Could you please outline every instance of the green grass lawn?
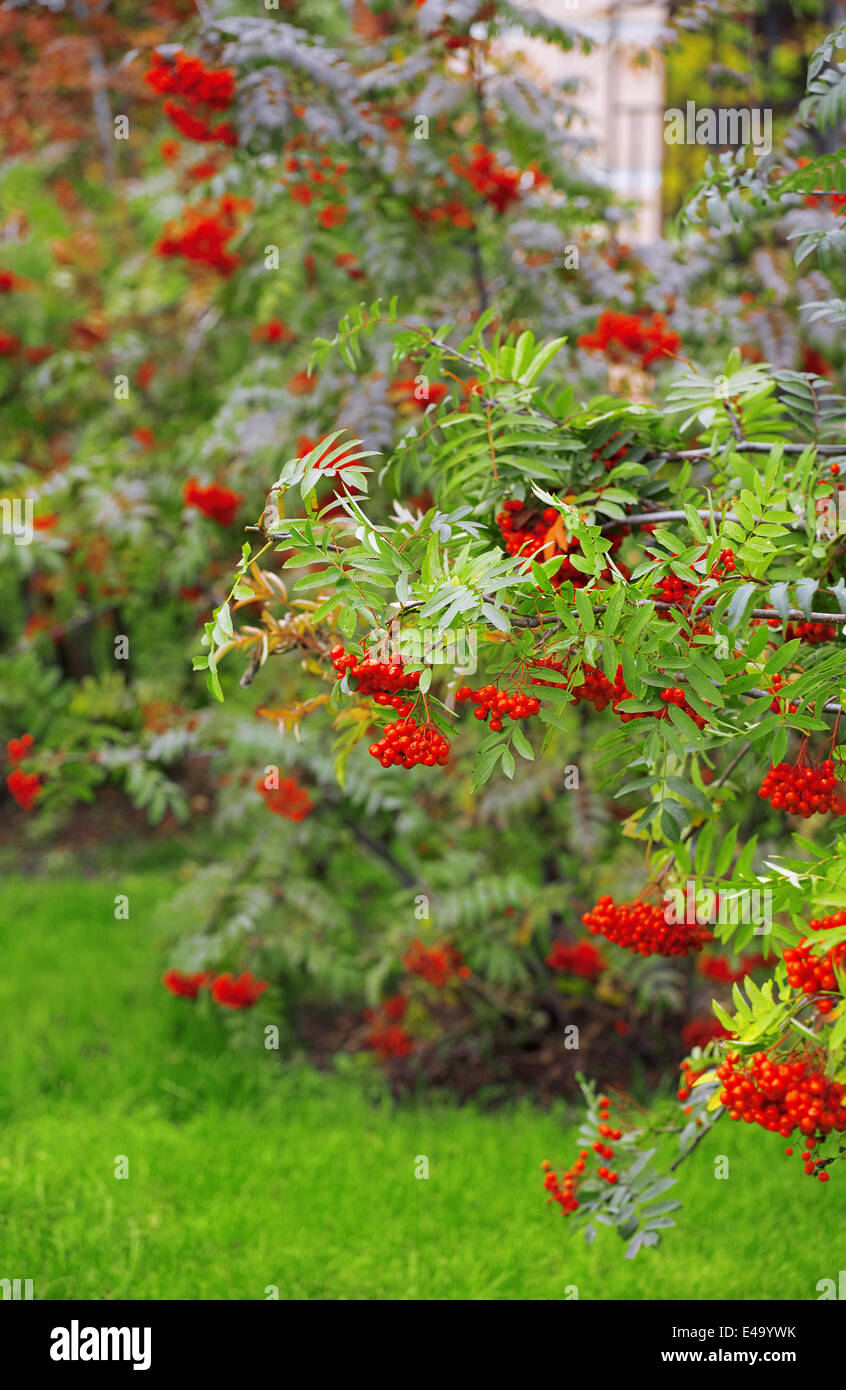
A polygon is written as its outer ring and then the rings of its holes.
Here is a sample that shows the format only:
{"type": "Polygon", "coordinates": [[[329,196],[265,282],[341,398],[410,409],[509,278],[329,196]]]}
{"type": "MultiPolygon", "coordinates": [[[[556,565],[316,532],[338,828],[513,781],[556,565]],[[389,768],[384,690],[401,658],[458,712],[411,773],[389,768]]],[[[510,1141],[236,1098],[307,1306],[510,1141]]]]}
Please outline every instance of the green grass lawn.
{"type": "Polygon", "coordinates": [[[0,890],[3,971],[0,998],[6,1043],[0,1078],[0,1277],[33,1278],[40,1299],[263,1299],[272,1284],[282,1299],[560,1299],[576,1284],[581,1299],[817,1299],[816,1282],[843,1267],[846,1189],[837,1177],[826,1185],[806,1180],[775,1137],[724,1122],[680,1172],[681,1223],[660,1246],[626,1262],[617,1236],[604,1230],[591,1250],[544,1201],[539,1161],[570,1159],[572,1148],[560,1117],[525,1105],[492,1113],[438,1102],[396,1106],[345,1075],[324,1076],[258,1047],[227,1048],[222,1017],[171,997],[159,984],[165,957],[150,923],[152,907],[170,890],[166,876],[147,873],[118,881],[6,879],[0,890]],[[113,899],[118,892],[130,895],[130,920],[114,920],[113,899]],[[729,1181],[713,1178],[715,1154],[731,1158],[729,1181]],[[129,1158],[129,1179],[114,1177],[118,1154],[129,1158]],[[429,1161],[428,1181],[413,1176],[419,1154],[429,1161]]]}

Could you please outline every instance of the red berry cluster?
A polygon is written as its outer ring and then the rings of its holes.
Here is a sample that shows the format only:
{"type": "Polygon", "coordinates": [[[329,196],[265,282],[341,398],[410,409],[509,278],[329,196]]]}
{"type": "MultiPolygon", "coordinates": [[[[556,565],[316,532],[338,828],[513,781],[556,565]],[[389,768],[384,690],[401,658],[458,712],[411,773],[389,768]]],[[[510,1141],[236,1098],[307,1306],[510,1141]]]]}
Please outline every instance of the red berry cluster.
{"type": "Polygon", "coordinates": [[[471,211],[464,202],[459,199],[449,199],[427,208],[416,205],[411,205],[410,212],[421,225],[449,221],[453,227],[469,229],[475,227],[475,220],[471,211]]]}
{"type": "MultiPolygon", "coordinates": [[[[702,592],[702,585],[681,579],[677,574],[672,573],[661,578],[654,593],[655,602],[671,604],[676,607],[686,607],[702,592]]],[[[736,571],[736,560],[732,548],[724,548],[711,568],[710,577],[720,579],[736,571]]],[[[666,610],[661,610],[658,616],[669,621],[672,615],[666,610]]],[[[707,551],[703,551],[699,557],[700,561],[705,558],[707,551]]]]}
{"type": "Polygon", "coordinates": [[[201,972],[194,974],[187,974],[172,968],[164,974],[162,982],[171,993],[178,997],[195,999],[202,988],[210,988],[213,1000],[223,1006],[236,1009],[250,1008],[267,988],[267,981],[257,981],[248,970],[236,977],[230,972],[214,977],[213,972],[201,972]]]}
{"type": "MultiPolygon", "coordinates": [[[[205,108],[209,112],[224,111],[232,102],[235,91],[234,73],[229,69],[213,70],[206,68],[200,59],[178,52],[170,59],[155,51],[151,68],[144,75],[146,81],[157,93],[180,96],[191,107],[205,108]]],[[[232,146],[238,143],[237,134],[231,125],[224,123],[214,126],[203,117],[172,101],[166,101],[163,110],[175,127],[188,139],[200,142],[216,142],[232,146]]]]}
{"type": "MultiPolygon", "coordinates": [[[[668,717],[667,710],[632,712],[623,711],[618,708],[622,703],[633,698],[625,684],[621,664],[617,669],[613,690],[612,707],[622,723],[627,723],[637,719],[648,718],[664,719],[668,717]]],[[[705,718],[697,713],[688,703],[682,687],[667,687],[660,693],[665,705],[673,704],[683,712],[701,729],[705,727],[707,722],[705,718]]]]}
{"type": "Polygon", "coordinates": [[[728,1108],[729,1118],[756,1124],[787,1139],[797,1128],[805,1137],[805,1173],[827,1181],[828,1173],[818,1173],[810,1152],[832,1131],[842,1133],[846,1128],[846,1087],[827,1078],[816,1054],[809,1051],[795,1053],[780,1063],[765,1052],[756,1053],[746,1061],[742,1061],[738,1052],[729,1053],[716,1073],[723,1086],[719,1101],[728,1108]]]}
{"type": "Polygon", "coordinates": [[[433,383],[414,377],[396,378],[391,382],[387,392],[387,399],[399,413],[406,415],[425,411],[429,404],[439,404],[448,394],[448,387],[441,383],[433,383]]]}
{"type": "Polygon", "coordinates": [[[19,763],[25,759],[29,750],[33,745],[34,741],[33,737],[29,733],[25,733],[19,738],[13,738],[8,741],[6,746],[6,750],[9,761],[13,764],[19,763]]]}
{"type": "Polygon", "coordinates": [[[463,162],[457,154],[450,157],[450,165],[456,174],[467,181],[482,198],[499,213],[504,213],[513,202],[519,201],[525,192],[547,185],[549,180],[533,161],[524,172],[508,168],[500,164],[495,154],[483,144],[477,143],[472,147],[470,160],[463,162]]]}
{"type": "MultiPolygon", "coordinates": [[[[659,579],[655,595],[655,602],[668,603],[680,608],[686,600],[692,600],[700,591],[700,586],[683,580],[675,574],[669,574],[659,579]]],[[[668,620],[672,617],[666,612],[661,612],[659,616],[668,620]]]]}
{"type": "Polygon", "coordinates": [[[585,979],[594,983],[607,967],[607,962],[600,952],[592,943],[585,941],[572,945],[559,940],[554,942],[550,953],[545,959],[545,963],[551,970],[585,979]]]}
{"type": "MultiPolygon", "coordinates": [[[[495,520],[505,542],[508,555],[534,555],[544,546],[550,543],[550,531],[561,518],[556,509],[549,507],[540,512],[515,498],[505,501],[503,511],[497,514],[495,520]]],[[[549,577],[551,582],[556,588],[565,580],[572,582],[575,588],[583,588],[591,578],[571,565],[569,555],[581,552],[580,541],[575,537],[563,540],[559,534],[554,537],[554,552],[560,560],[560,568],[549,577]]],[[[609,553],[615,553],[622,545],[623,533],[618,531],[613,538],[609,553]]],[[[610,571],[606,570],[603,577],[610,577],[610,571]]]]}
{"type": "Polygon", "coordinates": [[[18,767],[6,777],[6,785],[9,792],[19,807],[26,811],[30,811],[41,792],[42,788],[38,775],[34,773],[28,773],[18,767]]]}
{"type": "Polygon", "coordinates": [[[237,215],[252,208],[250,200],[238,198],[231,194],[223,194],[216,203],[205,200],[201,203],[189,205],[183,210],[183,221],[179,224],[169,224],[155,246],[155,253],[163,258],[179,256],[196,263],[209,266],[226,278],[240,265],[241,258],[225,249],[238,230],[237,215]]]}
{"type": "MultiPolygon", "coordinates": [[[[25,811],[31,811],[42,790],[42,784],[37,773],[24,771],[22,767],[13,766],[13,770],[6,776],[6,787],[16,804],[25,811]]],[[[13,765],[23,762],[27,757],[34,741],[30,734],[26,733],[19,738],[13,738],[7,742],[6,749],[8,760],[13,765]]]]}
{"type": "MultiPolygon", "coordinates": [[[[727,1038],[733,1035],[714,1017],[705,1017],[692,1020],[683,1027],[681,1035],[685,1047],[689,1049],[696,1047],[704,1048],[708,1043],[714,1040],[727,1038]]],[[[678,1093],[679,1099],[686,1100],[690,1093],[686,1084],[678,1093]]]]}
{"type": "Polygon", "coordinates": [[[256,981],[249,970],[236,977],[230,972],[218,976],[213,982],[211,987],[212,999],[223,1006],[235,1009],[241,1009],[253,1006],[259,997],[267,988],[267,981],[256,981]]]}
{"type": "Polygon", "coordinates": [[[509,499],[504,502],[503,510],[496,515],[496,523],[504,537],[506,550],[509,555],[534,552],[545,540],[548,530],[557,521],[559,514],[555,508],[549,507],[539,513],[518,499],[509,499]]]}
{"type": "Polygon", "coordinates": [[[582,702],[591,703],[599,713],[614,699],[616,687],[606,677],[601,669],[585,663],[582,667],[584,682],[580,685],[573,688],[572,695],[572,703],[577,705],[582,702]]]}
{"type": "MultiPolygon", "coordinates": [[[[842,968],[846,959],[846,943],[841,943],[822,955],[814,954],[815,947],[803,936],[795,948],[786,949],[783,954],[789,986],[810,995],[834,992],[839,988],[835,972],[836,968],[842,968]]],[[[825,930],[846,926],[846,910],[828,917],[813,920],[808,924],[811,931],[825,930]]],[[[826,998],[817,1001],[817,1008],[822,1015],[831,1012],[836,1003],[835,999],[826,998]]]]}
{"type": "Polygon", "coordinates": [[[726,548],[721,551],[718,561],[711,568],[711,576],[718,577],[723,573],[732,573],[737,570],[736,559],[731,548],[726,548]]]}
{"type": "Polygon", "coordinates": [[[383,767],[399,766],[410,769],[418,765],[431,766],[446,766],[449,761],[449,743],[437,727],[430,723],[421,726],[412,718],[406,717],[386,726],[382,739],[370,745],[369,754],[378,759],[383,767]]]}
{"type": "Polygon", "coordinates": [[[774,809],[779,809],[806,819],[816,814],[824,814],[830,811],[838,814],[837,784],[832,759],[826,759],[817,767],[804,766],[799,760],[796,764],[781,763],[776,766],[771,764],[758,793],[761,798],[769,800],[774,809]]]}
{"type": "Polygon", "coordinates": [[[157,51],[152,54],[152,67],[144,74],[145,81],[159,94],[175,95],[180,96],[191,104],[203,104],[214,110],[224,110],[232,101],[235,90],[234,73],[229,69],[211,70],[198,58],[178,50],[172,57],[166,57],[157,51]]]}
{"type": "Polygon", "coordinates": [[[346,653],[342,645],[336,645],[330,651],[329,655],[339,679],[346,675],[355,680],[358,693],[374,698],[377,704],[394,707],[403,717],[411,713],[413,703],[403,699],[399,692],[415,690],[419,686],[420,672],[404,673],[402,659],[396,655],[386,662],[376,661],[366,658],[360,658],[352,653],[346,653]]]}
{"type": "Polygon", "coordinates": [[[285,160],[286,177],[280,179],[280,183],[287,185],[291,199],[306,208],[316,199],[322,203],[317,215],[317,221],[323,229],[330,230],[343,225],[348,215],[348,205],[342,200],[347,190],[343,179],[348,169],[347,163],[335,164],[330,156],[325,154],[317,161],[306,154],[291,155],[285,160]]]}
{"type": "Polygon", "coordinates": [[[582,920],[593,934],[600,934],[610,941],[643,956],[655,954],[668,957],[687,954],[701,949],[703,945],[712,940],[714,935],[705,927],[697,922],[666,922],[663,906],[635,900],[627,903],[616,903],[610,895],[603,895],[591,911],[583,915],[582,920]]]}
{"type": "Polygon", "coordinates": [[[376,1016],[371,1029],[364,1037],[364,1046],[374,1051],[381,1060],[385,1061],[392,1057],[406,1057],[412,1052],[414,1044],[412,1038],[399,1023],[390,1022],[387,1018],[376,1016]]]}
{"type": "Polygon", "coordinates": [[[376,1052],[380,1059],[384,1061],[391,1057],[403,1057],[409,1055],[413,1049],[413,1039],[400,1025],[406,1013],[409,1001],[406,996],[399,994],[382,1002],[378,1010],[367,1008],[363,1014],[364,1020],[373,1025],[370,1031],[364,1038],[364,1046],[376,1052]]]}
{"type": "Polygon", "coordinates": [[[307,817],[313,811],[313,804],[307,790],[301,786],[293,779],[282,779],[277,787],[267,787],[265,777],[260,777],[255,784],[255,789],[262,795],[268,808],[272,813],[298,823],[307,817]]]}
{"type": "Polygon", "coordinates": [[[667,704],[672,704],[683,711],[690,718],[695,722],[700,729],[704,728],[707,722],[704,717],[700,715],[688,704],[684,690],[680,687],[668,687],[660,692],[660,698],[667,704]]]}
{"type": "MultiPolygon", "coordinates": [[[[261,324],[256,324],[251,331],[251,338],[256,342],[279,343],[289,343],[295,341],[296,335],[287,325],[284,321],[278,318],[272,318],[261,324]]],[[[313,446],[310,441],[308,453],[313,446]]]]}
{"type": "MultiPolygon", "coordinates": [[[[771,703],[770,708],[772,712],[783,714],[787,712],[795,713],[799,707],[794,703],[790,703],[774,698],[771,703]]],[[[773,676],[770,687],[772,692],[777,692],[782,690],[785,686],[785,682],[781,674],[778,673],[773,676]]]]}
{"type": "Polygon", "coordinates": [[[502,691],[491,684],[474,691],[468,686],[461,686],[456,693],[456,700],[460,702],[471,700],[474,705],[474,717],[481,721],[486,721],[491,714],[489,728],[495,732],[501,731],[503,727],[503,718],[507,716],[514,720],[536,716],[539,712],[541,703],[535,698],[527,695],[519,689],[510,694],[502,691]]]}
{"type": "Polygon", "coordinates": [[[758,969],[767,964],[765,956],[758,954],[741,957],[737,968],[730,967],[727,956],[721,955],[712,956],[706,955],[702,956],[698,963],[699,973],[706,978],[722,983],[733,984],[742,980],[753,970],[758,969]]]}
{"type": "Polygon", "coordinates": [[[662,315],[654,312],[649,320],[644,316],[606,310],[601,313],[594,331],[576,338],[578,346],[591,350],[601,351],[612,361],[620,362],[628,355],[639,356],[641,367],[646,369],[656,360],[676,355],[681,345],[681,336],[667,328],[666,321],[662,315]]]}
{"type": "MultiPolygon", "coordinates": [[[[601,669],[586,662],[581,668],[583,679],[582,683],[571,690],[571,703],[577,705],[584,702],[593,704],[597,711],[603,711],[614,697],[615,687],[607,679],[601,669]]],[[[565,663],[549,657],[532,659],[532,665],[566,674],[565,663]]],[[[559,686],[558,682],[547,681],[538,677],[532,679],[532,684],[547,686],[559,686]]]]}
{"type": "MultiPolygon", "coordinates": [[[[582,1149],[572,1166],[561,1174],[560,1179],[552,1169],[549,1160],[542,1161],[541,1167],[545,1174],[543,1185],[548,1194],[547,1203],[557,1202],[565,1215],[576,1211],[580,1205],[575,1194],[579,1185],[583,1180],[590,1154],[589,1149],[582,1149]]],[[[596,1169],[597,1176],[612,1186],[618,1182],[619,1174],[608,1168],[606,1163],[614,1157],[614,1147],[601,1141],[606,1138],[616,1140],[622,1139],[622,1130],[613,1128],[607,1123],[610,1109],[610,1099],[604,1096],[599,1099],[600,1120],[596,1133],[602,1137],[592,1144],[593,1151],[607,1162],[596,1169]]]]}
{"type": "Polygon", "coordinates": [[[429,949],[419,939],[415,939],[408,950],[402,958],[403,965],[409,973],[417,975],[436,988],[445,988],[453,975],[463,979],[470,978],[471,970],[464,965],[462,953],[452,946],[444,944],[429,949]]]}
{"type": "Polygon", "coordinates": [[[213,972],[200,972],[192,974],[188,974],[172,968],[163,975],[162,982],[169,991],[177,997],[195,999],[202,988],[209,987],[213,979],[213,972]]]}
{"type": "Polygon", "coordinates": [[[186,506],[195,508],[222,527],[228,527],[233,524],[239,508],[244,499],[243,495],[213,483],[205,487],[193,478],[186,481],[183,488],[183,501],[186,506]]]}
{"type": "Polygon", "coordinates": [[[785,631],[786,640],[797,638],[811,645],[818,644],[835,640],[837,633],[835,625],[819,622],[800,622],[795,625],[789,622],[785,631]]]}

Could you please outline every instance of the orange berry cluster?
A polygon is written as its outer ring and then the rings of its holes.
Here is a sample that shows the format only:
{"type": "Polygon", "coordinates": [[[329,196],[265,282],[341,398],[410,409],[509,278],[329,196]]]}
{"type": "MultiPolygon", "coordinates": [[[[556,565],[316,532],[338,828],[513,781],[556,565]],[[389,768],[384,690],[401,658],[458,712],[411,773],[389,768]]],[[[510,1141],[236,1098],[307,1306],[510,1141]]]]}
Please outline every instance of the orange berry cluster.
{"type": "Polygon", "coordinates": [[[667,923],[663,906],[640,901],[616,903],[610,895],[603,895],[591,911],[583,915],[582,920],[592,934],[600,934],[610,941],[643,956],[655,954],[668,957],[687,954],[692,951],[697,951],[713,939],[713,934],[704,926],[698,923],[667,923]]]}
{"type": "MultiPolygon", "coordinates": [[[[840,1133],[846,1130],[846,1087],[827,1078],[815,1054],[807,1051],[793,1055],[780,1063],[764,1052],[757,1052],[744,1064],[736,1052],[729,1053],[716,1073],[723,1086],[719,1101],[728,1108],[729,1118],[756,1124],[787,1139],[797,1128],[805,1137],[805,1172],[813,1176],[816,1165],[810,1151],[832,1131],[840,1133]]],[[[820,1180],[828,1181],[828,1173],[818,1173],[820,1180]]]]}
{"type": "Polygon", "coordinates": [[[475,707],[473,712],[475,718],[485,722],[491,714],[489,728],[497,733],[503,729],[503,718],[507,716],[514,720],[536,716],[539,712],[541,703],[534,697],[528,696],[519,689],[509,695],[491,684],[474,691],[468,686],[461,686],[456,693],[456,700],[460,702],[471,700],[475,707]]]}
{"type": "Polygon", "coordinates": [[[469,978],[471,974],[470,968],[463,964],[463,955],[458,949],[448,944],[442,944],[428,949],[421,940],[415,939],[406,953],[402,956],[402,963],[407,972],[416,975],[434,987],[440,989],[447,985],[453,975],[463,979],[469,978]]]}
{"type": "Polygon", "coordinates": [[[432,766],[445,766],[449,761],[449,743],[434,724],[419,725],[414,719],[406,717],[386,726],[382,739],[370,745],[368,752],[380,761],[382,767],[400,766],[409,770],[417,765],[432,766]]]}
{"type": "Polygon", "coordinates": [[[263,797],[268,808],[272,813],[298,823],[307,817],[315,808],[307,790],[292,779],[282,779],[277,786],[268,786],[266,776],[262,776],[255,782],[255,789],[263,797]]]}
{"type": "MultiPolygon", "coordinates": [[[[846,943],[841,943],[822,955],[814,955],[814,946],[803,936],[795,948],[784,950],[783,958],[787,971],[787,978],[790,986],[809,995],[836,991],[838,986],[834,968],[842,967],[846,956],[846,943]]],[[[825,930],[846,926],[846,910],[828,917],[812,920],[809,924],[810,931],[825,930]]],[[[817,1010],[824,1015],[832,1011],[836,1001],[832,999],[821,999],[816,1001],[817,1010]]]]}
{"type": "Polygon", "coordinates": [[[472,158],[464,163],[457,154],[450,155],[450,164],[455,174],[466,180],[481,197],[499,213],[504,213],[512,202],[519,201],[529,189],[536,189],[549,185],[549,179],[532,160],[525,171],[501,165],[495,153],[482,143],[473,144],[471,152],[472,158]]]}
{"type": "Polygon", "coordinates": [[[774,809],[781,809],[806,819],[813,815],[839,811],[834,766],[832,759],[826,759],[817,767],[804,766],[799,762],[792,764],[781,762],[776,766],[771,764],[758,793],[761,798],[769,800],[774,809]]]}
{"type": "Polygon", "coordinates": [[[420,672],[404,673],[402,660],[398,655],[385,662],[376,661],[349,653],[339,644],[331,649],[329,655],[339,679],[347,674],[356,681],[357,689],[360,694],[372,697],[379,705],[391,705],[404,715],[409,713],[413,707],[411,703],[404,700],[397,692],[417,689],[420,677],[420,672]]]}
{"type": "Polygon", "coordinates": [[[632,314],[603,309],[593,331],[577,337],[577,345],[588,350],[602,351],[611,362],[629,361],[632,354],[639,357],[641,367],[646,371],[653,362],[675,355],[681,346],[681,339],[676,332],[668,328],[664,316],[653,311],[650,319],[646,317],[647,310],[632,314]]]}
{"type": "MultiPolygon", "coordinates": [[[[577,1210],[580,1204],[574,1194],[585,1173],[591,1151],[582,1149],[572,1166],[561,1174],[560,1180],[547,1159],[542,1162],[541,1167],[545,1174],[543,1185],[548,1194],[547,1203],[557,1202],[562,1209],[562,1214],[566,1215],[577,1210]]],[[[604,1096],[599,1099],[600,1122],[597,1127],[597,1133],[602,1137],[593,1143],[592,1148],[597,1155],[609,1162],[614,1156],[614,1149],[601,1141],[605,1138],[617,1140],[623,1137],[621,1129],[614,1129],[607,1123],[610,1107],[610,1099],[604,1096]]],[[[597,1176],[614,1186],[619,1180],[618,1173],[603,1165],[597,1169],[597,1176]]]]}

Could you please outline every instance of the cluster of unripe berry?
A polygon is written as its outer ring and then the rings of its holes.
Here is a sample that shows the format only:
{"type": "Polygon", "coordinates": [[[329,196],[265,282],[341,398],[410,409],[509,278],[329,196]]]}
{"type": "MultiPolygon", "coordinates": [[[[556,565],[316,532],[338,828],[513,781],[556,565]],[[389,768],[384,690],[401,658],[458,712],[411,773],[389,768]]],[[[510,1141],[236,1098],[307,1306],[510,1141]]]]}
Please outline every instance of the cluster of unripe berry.
{"type": "Polygon", "coordinates": [[[449,742],[435,725],[430,723],[420,725],[410,718],[402,718],[386,726],[382,739],[368,746],[370,755],[379,760],[384,768],[395,766],[410,769],[419,765],[431,767],[436,765],[445,766],[449,761],[449,742]]]}
{"type": "MultiPolygon", "coordinates": [[[[547,1203],[557,1202],[565,1215],[577,1210],[580,1205],[575,1192],[585,1173],[591,1151],[582,1149],[572,1166],[561,1174],[560,1179],[552,1169],[549,1160],[544,1160],[540,1165],[545,1174],[543,1185],[548,1194],[547,1203]]],[[[600,1122],[597,1127],[597,1133],[602,1137],[592,1144],[593,1151],[607,1163],[597,1168],[597,1176],[612,1186],[618,1182],[619,1174],[606,1166],[614,1156],[614,1148],[602,1142],[603,1138],[618,1140],[622,1138],[622,1131],[611,1127],[607,1122],[610,1109],[610,1099],[603,1095],[599,1100],[600,1122]]]]}
{"type": "MultiPolygon", "coordinates": [[[[715,1074],[721,1083],[720,1102],[727,1107],[729,1118],[756,1124],[787,1139],[797,1128],[805,1137],[805,1173],[814,1175],[816,1164],[809,1152],[830,1133],[846,1131],[846,1087],[828,1079],[818,1057],[808,1051],[793,1055],[780,1062],[765,1052],[757,1052],[744,1063],[737,1052],[729,1053],[715,1074]]],[[[828,1173],[817,1173],[821,1181],[828,1181],[828,1173]]]]}
{"type": "MultiPolygon", "coordinates": [[[[841,943],[822,955],[813,954],[814,948],[804,936],[794,948],[786,949],[783,953],[788,982],[791,987],[808,995],[833,992],[839,989],[835,971],[843,967],[846,960],[846,942],[841,943]]],[[[846,926],[846,910],[827,917],[809,922],[809,931],[826,930],[846,926]]],[[[835,1007],[836,999],[817,999],[816,1006],[820,1014],[828,1014],[835,1007]]]]}
{"type": "Polygon", "coordinates": [[[491,716],[489,726],[491,730],[497,732],[503,729],[502,719],[507,716],[514,720],[535,716],[540,712],[540,703],[535,697],[527,696],[522,690],[516,690],[511,694],[502,691],[491,684],[475,691],[467,686],[460,687],[456,693],[456,701],[461,702],[471,700],[474,705],[474,717],[481,721],[485,721],[491,716]]]}
{"type": "Polygon", "coordinates": [[[816,767],[809,767],[798,761],[795,765],[784,762],[771,766],[763,781],[758,794],[761,798],[769,800],[774,809],[783,810],[806,819],[814,815],[838,811],[839,805],[836,791],[837,781],[832,760],[826,759],[816,767]]]}
{"type": "Polygon", "coordinates": [[[640,955],[677,956],[700,950],[714,935],[700,923],[670,922],[666,920],[663,906],[641,901],[616,903],[610,895],[603,895],[591,911],[583,915],[582,920],[592,934],[600,934],[610,941],[640,955]]]}

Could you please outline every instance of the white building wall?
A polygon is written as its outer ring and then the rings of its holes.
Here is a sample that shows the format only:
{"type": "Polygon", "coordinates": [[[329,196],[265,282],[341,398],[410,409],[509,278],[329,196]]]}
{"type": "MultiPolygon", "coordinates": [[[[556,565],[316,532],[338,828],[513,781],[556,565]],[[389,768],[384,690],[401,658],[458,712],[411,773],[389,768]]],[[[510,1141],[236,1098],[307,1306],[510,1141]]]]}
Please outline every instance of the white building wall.
{"type": "Polygon", "coordinates": [[[666,22],[665,0],[647,0],[643,3],[617,3],[606,0],[536,0],[533,6],[564,26],[586,33],[597,45],[589,56],[576,51],[564,53],[539,39],[523,46],[532,60],[555,81],[577,78],[580,86],[573,100],[583,118],[572,127],[575,135],[587,137],[595,143],[585,158],[585,168],[598,180],[610,186],[621,198],[637,200],[638,210],[628,234],[632,240],[642,243],[657,239],[661,229],[661,186],[664,149],[664,66],[654,45],[666,22]],[[648,66],[637,63],[637,56],[645,52],[650,56],[648,66]]]}

